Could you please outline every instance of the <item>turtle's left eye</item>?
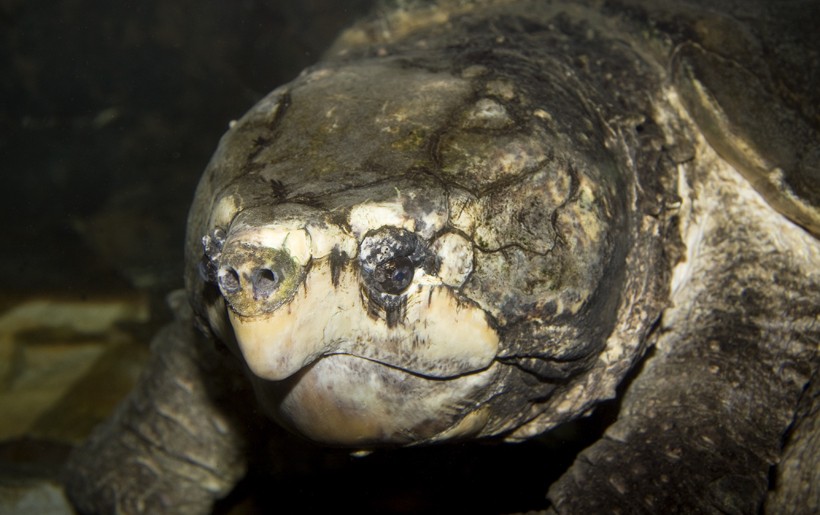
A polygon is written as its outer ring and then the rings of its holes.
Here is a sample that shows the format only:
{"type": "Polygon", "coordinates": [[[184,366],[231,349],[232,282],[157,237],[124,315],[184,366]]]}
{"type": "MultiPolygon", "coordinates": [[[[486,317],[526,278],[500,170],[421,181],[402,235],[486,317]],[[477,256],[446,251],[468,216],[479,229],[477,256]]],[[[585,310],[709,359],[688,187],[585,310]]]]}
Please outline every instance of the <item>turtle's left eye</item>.
{"type": "Polygon", "coordinates": [[[380,264],[374,271],[373,278],[381,291],[385,293],[396,295],[402,293],[411,284],[414,274],[414,266],[412,261],[407,257],[397,257],[380,264]]]}
{"type": "Polygon", "coordinates": [[[362,278],[371,295],[382,298],[380,302],[394,302],[386,297],[399,295],[407,290],[413,281],[416,267],[429,272],[425,266],[428,262],[428,257],[435,259],[423,241],[414,233],[401,228],[385,226],[367,233],[360,245],[360,258],[362,278]]]}

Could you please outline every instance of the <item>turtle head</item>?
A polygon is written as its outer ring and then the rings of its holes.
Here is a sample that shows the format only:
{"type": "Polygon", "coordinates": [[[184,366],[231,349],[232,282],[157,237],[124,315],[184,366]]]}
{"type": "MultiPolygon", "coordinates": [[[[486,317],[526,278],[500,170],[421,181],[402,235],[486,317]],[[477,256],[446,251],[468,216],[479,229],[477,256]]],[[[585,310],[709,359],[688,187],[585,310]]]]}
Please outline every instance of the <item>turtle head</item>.
{"type": "MultiPolygon", "coordinates": [[[[496,378],[499,335],[491,318],[478,305],[459,293],[473,269],[473,247],[464,236],[444,229],[441,206],[427,197],[425,212],[416,201],[427,191],[391,191],[391,200],[363,202],[347,209],[346,219],[334,221],[334,214],[297,204],[252,208],[237,214],[227,231],[216,230],[204,237],[205,258],[200,265],[205,280],[218,287],[225,306],[212,325],[228,327],[226,340],[233,341],[255,379],[256,387],[268,412],[285,425],[316,440],[340,444],[405,443],[480,430],[486,422],[486,413],[480,409],[486,388],[496,378]],[[220,321],[227,314],[227,325],[220,321]]],[[[379,192],[371,188],[352,197],[373,198],[379,192]]]]}
{"type": "Polygon", "coordinates": [[[544,99],[531,106],[514,87],[476,69],[459,74],[403,66],[388,59],[316,69],[266,97],[228,131],[203,177],[189,219],[187,280],[195,308],[213,333],[244,359],[264,410],[283,425],[319,442],[356,446],[411,444],[478,435],[509,433],[550,409],[546,401],[591,367],[615,321],[627,238],[623,238],[624,210],[617,169],[601,155],[603,136],[584,104],[561,98],[567,90],[546,91],[544,99]],[[588,132],[583,140],[574,136],[580,129],[588,132]]]}

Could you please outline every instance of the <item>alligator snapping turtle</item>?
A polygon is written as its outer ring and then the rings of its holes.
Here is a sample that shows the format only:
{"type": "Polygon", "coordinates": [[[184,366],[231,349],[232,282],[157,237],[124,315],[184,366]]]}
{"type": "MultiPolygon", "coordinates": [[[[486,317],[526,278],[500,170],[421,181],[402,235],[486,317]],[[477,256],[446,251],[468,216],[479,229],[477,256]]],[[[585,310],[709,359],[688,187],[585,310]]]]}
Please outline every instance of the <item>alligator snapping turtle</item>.
{"type": "MultiPolygon", "coordinates": [[[[322,444],[362,449],[489,437],[522,441],[588,413],[637,369],[623,396],[617,420],[549,489],[550,509],[560,513],[641,512],[672,506],[685,512],[758,512],[768,491],[770,510],[817,510],[817,389],[820,290],[820,98],[817,83],[819,38],[810,21],[820,19],[818,3],[578,1],[414,2],[383,9],[342,34],[325,60],[265,97],[227,132],[200,182],[188,221],[186,286],[203,339],[183,319],[156,338],[154,360],[130,399],[70,459],[68,489],[81,511],[205,512],[240,479],[258,438],[257,409],[291,431],[322,444]],[[783,455],[784,439],[798,413],[798,418],[783,455]]],[[[299,462],[281,445],[270,453],[285,468],[299,462]]]]}

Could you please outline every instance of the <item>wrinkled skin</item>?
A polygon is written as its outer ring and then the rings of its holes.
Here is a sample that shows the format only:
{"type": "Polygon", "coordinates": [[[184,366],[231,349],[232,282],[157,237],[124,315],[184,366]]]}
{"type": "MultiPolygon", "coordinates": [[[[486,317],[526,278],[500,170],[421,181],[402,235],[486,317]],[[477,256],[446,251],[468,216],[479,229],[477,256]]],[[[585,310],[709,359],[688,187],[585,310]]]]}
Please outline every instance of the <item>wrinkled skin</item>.
{"type": "Polygon", "coordinates": [[[291,431],[320,443],[361,449],[488,437],[520,441],[583,415],[614,394],[628,372],[642,366],[624,393],[618,419],[549,490],[550,509],[558,513],[651,512],[666,506],[689,512],[757,513],[771,487],[770,511],[808,512],[817,499],[817,445],[801,424],[817,424],[816,395],[804,394],[818,370],[820,276],[817,90],[810,87],[818,56],[795,3],[784,6],[777,18],[763,5],[715,6],[624,2],[602,4],[520,1],[408,5],[344,32],[324,61],[263,99],[225,134],[197,190],[189,219],[186,285],[198,324],[214,344],[181,334],[158,339],[157,360],[127,405],[74,456],[70,491],[82,510],[206,511],[213,500],[225,495],[244,471],[243,453],[258,442],[241,421],[254,416],[250,403],[291,431]],[[777,464],[795,413],[801,413],[777,477],[770,485],[769,468],[777,464]],[[800,65],[813,72],[786,74],[800,65]]]}

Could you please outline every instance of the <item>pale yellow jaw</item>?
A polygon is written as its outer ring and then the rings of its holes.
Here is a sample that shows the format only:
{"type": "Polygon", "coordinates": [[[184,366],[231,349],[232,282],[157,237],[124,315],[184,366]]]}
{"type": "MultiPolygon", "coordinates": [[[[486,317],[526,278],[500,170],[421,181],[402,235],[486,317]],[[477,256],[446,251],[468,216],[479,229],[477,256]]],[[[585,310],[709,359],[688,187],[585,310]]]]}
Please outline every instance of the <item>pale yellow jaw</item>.
{"type": "Polygon", "coordinates": [[[449,380],[430,380],[360,358],[347,355],[334,355],[323,358],[286,380],[275,382],[257,380],[255,386],[263,407],[269,415],[287,427],[317,442],[357,447],[367,447],[373,445],[417,443],[474,436],[484,428],[489,418],[489,410],[476,402],[486,387],[496,379],[498,366],[494,365],[484,371],[449,380]]]}
{"type": "Polygon", "coordinates": [[[383,315],[369,313],[355,266],[345,266],[333,284],[328,260],[315,261],[292,299],[272,312],[247,318],[229,309],[229,318],[242,353],[252,373],[258,396],[265,411],[282,424],[315,441],[337,445],[358,446],[417,443],[476,435],[486,426],[490,412],[483,406],[492,384],[497,381],[500,367],[494,363],[500,339],[482,310],[475,305],[459,302],[452,290],[438,279],[420,272],[406,293],[406,307],[397,323],[389,324],[383,315]]]}
{"type": "Polygon", "coordinates": [[[460,303],[447,287],[437,284],[425,284],[423,276],[408,292],[405,316],[396,326],[390,328],[384,319],[368,316],[356,273],[348,267],[342,272],[335,287],[332,283],[329,263],[325,261],[312,266],[303,285],[289,303],[270,313],[255,317],[243,317],[229,309],[229,315],[239,346],[250,369],[258,377],[269,380],[282,380],[294,374],[323,355],[343,353],[362,357],[421,375],[438,378],[453,377],[481,370],[490,366],[497,353],[499,341],[498,335],[489,325],[485,314],[479,307],[460,303]]]}

